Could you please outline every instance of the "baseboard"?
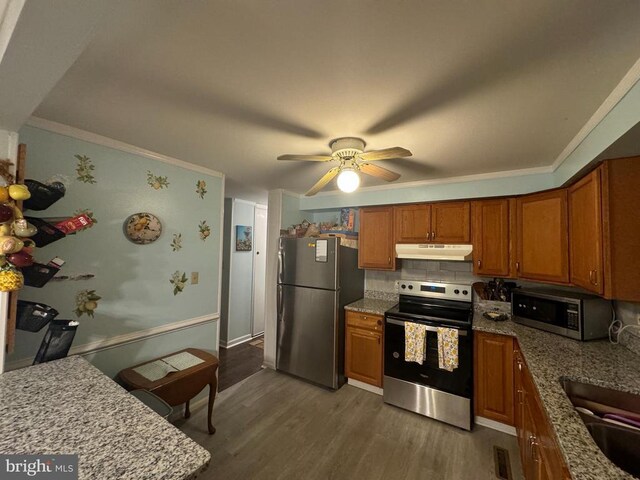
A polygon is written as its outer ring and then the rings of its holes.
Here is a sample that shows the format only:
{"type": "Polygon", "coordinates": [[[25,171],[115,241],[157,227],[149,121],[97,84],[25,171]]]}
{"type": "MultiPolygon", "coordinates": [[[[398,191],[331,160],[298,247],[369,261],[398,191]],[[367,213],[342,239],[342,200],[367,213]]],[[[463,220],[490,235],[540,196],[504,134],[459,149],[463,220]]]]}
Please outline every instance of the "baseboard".
{"type": "Polygon", "coordinates": [[[517,436],[515,427],[504,424],[484,417],[476,416],[475,419],[475,424],[482,426],[514,436],[517,436]]]}
{"type": "Polygon", "coordinates": [[[249,341],[254,339],[252,338],[254,338],[251,334],[247,334],[227,342],[223,340],[220,340],[220,347],[225,349],[233,347],[249,341]]]}
{"type": "Polygon", "coordinates": [[[349,378],[347,384],[376,394],[382,396],[383,394],[383,389],[363,382],[349,378]]]}
{"type": "MultiPolygon", "coordinates": [[[[147,329],[116,336],[80,345],[74,346],[69,351],[68,356],[77,355],[84,355],[107,349],[114,348],[127,344],[136,342],[157,336],[173,333],[180,330],[197,326],[214,321],[219,320],[219,314],[215,313],[198,317],[183,320],[147,329]]],[[[29,366],[33,361],[32,357],[12,361],[6,364],[6,370],[12,370],[29,366]]]]}

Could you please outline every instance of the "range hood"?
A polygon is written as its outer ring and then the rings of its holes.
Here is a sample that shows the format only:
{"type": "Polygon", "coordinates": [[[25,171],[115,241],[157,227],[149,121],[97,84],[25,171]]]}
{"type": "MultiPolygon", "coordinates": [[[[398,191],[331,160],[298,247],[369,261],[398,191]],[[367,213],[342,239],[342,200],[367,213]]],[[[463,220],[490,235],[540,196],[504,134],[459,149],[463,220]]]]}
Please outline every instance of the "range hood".
{"type": "Polygon", "coordinates": [[[407,259],[432,260],[461,261],[468,261],[472,260],[472,245],[462,244],[453,245],[449,244],[396,244],[396,257],[407,259]]]}

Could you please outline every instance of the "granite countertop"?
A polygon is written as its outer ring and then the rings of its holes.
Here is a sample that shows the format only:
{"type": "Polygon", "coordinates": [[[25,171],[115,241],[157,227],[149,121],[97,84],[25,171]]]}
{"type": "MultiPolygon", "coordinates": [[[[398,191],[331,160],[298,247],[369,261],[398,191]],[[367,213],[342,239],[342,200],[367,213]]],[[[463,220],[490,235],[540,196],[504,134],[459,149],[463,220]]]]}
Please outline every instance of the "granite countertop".
{"type": "Polygon", "coordinates": [[[375,298],[365,297],[345,306],[345,309],[350,311],[380,315],[384,315],[385,312],[397,304],[397,300],[390,300],[375,298]]]}
{"type": "Polygon", "coordinates": [[[624,347],[612,344],[605,340],[581,342],[521,325],[510,321],[496,322],[485,319],[480,312],[476,312],[473,321],[473,330],[515,336],[541,398],[544,408],[557,436],[560,447],[573,479],[587,480],[630,479],[635,478],[620,469],[607,459],[593,440],[580,417],[571,404],[560,383],[560,379],[564,378],[614,389],[640,394],[640,357],[624,347]]]}
{"type": "Polygon", "coordinates": [[[209,464],[211,454],[128,393],[121,387],[78,355],[59,360],[5,373],[0,376],[0,451],[4,454],[79,454],[79,479],[154,479],[193,479],[209,464]]]}

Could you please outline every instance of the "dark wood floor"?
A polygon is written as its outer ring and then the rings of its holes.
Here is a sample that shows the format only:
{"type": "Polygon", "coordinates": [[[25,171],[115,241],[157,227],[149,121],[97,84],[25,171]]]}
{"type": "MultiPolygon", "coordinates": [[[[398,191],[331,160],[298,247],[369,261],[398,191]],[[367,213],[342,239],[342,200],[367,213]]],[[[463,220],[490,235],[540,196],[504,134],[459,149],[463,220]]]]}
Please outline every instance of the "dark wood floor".
{"type": "Polygon", "coordinates": [[[258,337],[246,343],[226,349],[220,347],[219,358],[219,370],[218,391],[220,392],[230,387],[261,370],[264,357],[264,349],[259,347],[263,342],[263,337],[258,337]]]}
{"type": "Polygon", "coordinates": [[[347,385],[334,393],[269,369],[265,369],[220,394],[216,400],[214,411],[215,436],[206,433],[206,409],[199,410],[188,420],[179,420],[175,425],[212,453],[211,466],[198,479],[279,480],[287,479],[322,480],[330,479],[343,480],[414,480],[495,480],[493,453],[493,445],[508,449],[514,480],[522,479],[516,439],[511,436],[482,427],[476,427],[473,432],[467,432],[383,403],[381,396],[347,385]]]}

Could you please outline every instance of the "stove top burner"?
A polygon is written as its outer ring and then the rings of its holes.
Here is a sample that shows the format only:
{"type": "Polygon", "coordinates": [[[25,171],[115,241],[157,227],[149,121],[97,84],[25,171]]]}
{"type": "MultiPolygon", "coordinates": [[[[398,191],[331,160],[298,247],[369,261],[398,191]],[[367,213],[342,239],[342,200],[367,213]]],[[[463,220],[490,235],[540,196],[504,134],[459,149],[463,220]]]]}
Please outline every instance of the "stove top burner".
{"type": "Polygon", "coordinates": [[[411,281],[401,281],[399,285],[400,293],[399,304],[386,312],[386,314],[411,320],[467,327],[471,325],[472,313],[471,289],[469,285],[411,281]]]}

